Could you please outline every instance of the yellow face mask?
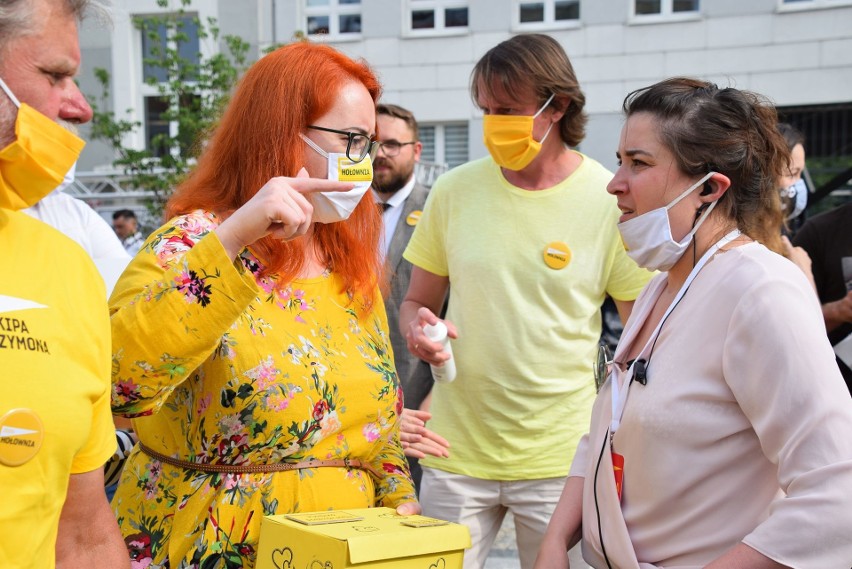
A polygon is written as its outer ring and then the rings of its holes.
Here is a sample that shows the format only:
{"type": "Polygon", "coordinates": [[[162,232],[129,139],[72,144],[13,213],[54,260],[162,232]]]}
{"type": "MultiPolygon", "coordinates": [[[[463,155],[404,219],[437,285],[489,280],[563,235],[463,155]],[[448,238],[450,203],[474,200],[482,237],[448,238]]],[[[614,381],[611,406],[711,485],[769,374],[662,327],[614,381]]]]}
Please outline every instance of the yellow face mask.
{"type": "Polygon", "coordinates": [[[77,160],[85,144],[83,140],[25,103],[20,103],[2,79],[0,79],[0,86],[18,108],[15,126],[16,140],[11,143],[0,151],[0,208],[19,210],[32,206],[62,183],[64,177],[77,160]]]}
{"type": "Polygon", "coordinates": [[[554,93],[534,115],[530,116],[504,115],[485,115],[483,124],[484,130],[484,143],[490,154],[497,164],[505,168],[516,171],[525,168],[538,154],[544,141],[555,123],[551,124],[541,141],[536,141],[532,135],[534,120],[550,103],[554,97],[554,93]]]}

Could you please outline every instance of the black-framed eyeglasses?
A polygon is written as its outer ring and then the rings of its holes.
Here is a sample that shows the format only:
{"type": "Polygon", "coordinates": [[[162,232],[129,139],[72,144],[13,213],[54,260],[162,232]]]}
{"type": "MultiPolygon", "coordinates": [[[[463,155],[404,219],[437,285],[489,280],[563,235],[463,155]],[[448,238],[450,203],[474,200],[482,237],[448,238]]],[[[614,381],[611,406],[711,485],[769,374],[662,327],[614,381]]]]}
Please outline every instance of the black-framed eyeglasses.
{"type": "Polygon", "coordinates": [[[413,145],[417,143],[417,141],[402,142],[394,141],[387,141],[385,142],[380,142],[379,146],[385,156],[389,157],[393,157],[398,156],[403,146],[413,145]]]}
{"type": "Polygon", "coordinates": [[[602,342],[599,344],[596,361],[594,367],[594,376],[596,392],[599,392],[601,388],[606,381],[608,377],[611,365],[613,364],[613,357],[607,344],[602,342]]]}
{"type": "Polygon", "coordinates": [[[346,152],[345,153],[348,159],[355,163],[360,162],[369,154],[371,158],[375,158],[376,152],[378,151],[379,143],[368,136],[362,133],[332,129],[308,124],[308,128],[337,134],[348,137],[346,152]]]}

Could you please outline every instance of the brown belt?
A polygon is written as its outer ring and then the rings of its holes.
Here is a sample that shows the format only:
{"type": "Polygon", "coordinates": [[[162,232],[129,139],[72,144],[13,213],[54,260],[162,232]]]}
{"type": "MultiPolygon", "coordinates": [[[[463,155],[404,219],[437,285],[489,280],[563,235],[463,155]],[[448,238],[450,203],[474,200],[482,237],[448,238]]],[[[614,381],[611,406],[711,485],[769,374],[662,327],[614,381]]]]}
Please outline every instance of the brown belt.
{"type": "Polygon", "coordinates": [[[204,472],[241,474],[246,473],[260,473],[286,471],[323,467],[332,467],[358,469],[366,471],[375,477],[380,478],[379,473],[367,462],[356,459],[304,460],[299,462],[264,464],[230,465],[191,462],[170,457],[153,450],[139,441],[138,445],[140,450],[152,458],[164,463],[184,469],[204,472]]]}

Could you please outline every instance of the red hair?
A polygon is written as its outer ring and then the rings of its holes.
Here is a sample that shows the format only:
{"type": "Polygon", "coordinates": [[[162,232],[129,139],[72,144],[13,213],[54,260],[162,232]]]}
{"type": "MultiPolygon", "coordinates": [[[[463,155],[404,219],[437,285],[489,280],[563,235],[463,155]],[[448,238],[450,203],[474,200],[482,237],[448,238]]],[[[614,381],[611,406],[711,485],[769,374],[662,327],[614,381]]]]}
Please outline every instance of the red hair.
{"type": "MultiPolygon", "coordinates": [[[[305,145],[299,136],[311,124],[330,110],[342,85],[354,81],[362,83],[375,102],[379,99],[381,88],[376,76],[365,62],[353,60],[329,46],[300,41],[275,50],[256,62],[245,74],[191,175],[176,190],[166,205],[166,214],[169,218],[200,209],[227,215],[249,201],[268,180],[277,176],[294,177],[304,164],[305,145]]],[[[381,221],[377,208],[368,194],[359,204],[349,219],[338,223],[313,225],[313,239],[319,252],[335,273],[341,276],[346,292],[363,294],[369,308],[374,300],[374,291],[382,271],[378,249],[381,221]]],[[[263,275],[277,274],[279,286],[286,286],[296,278],[306,259],[306,240],[303,236],[286,242],[266,236],[250,246],[264,264],[263,275]]]]}

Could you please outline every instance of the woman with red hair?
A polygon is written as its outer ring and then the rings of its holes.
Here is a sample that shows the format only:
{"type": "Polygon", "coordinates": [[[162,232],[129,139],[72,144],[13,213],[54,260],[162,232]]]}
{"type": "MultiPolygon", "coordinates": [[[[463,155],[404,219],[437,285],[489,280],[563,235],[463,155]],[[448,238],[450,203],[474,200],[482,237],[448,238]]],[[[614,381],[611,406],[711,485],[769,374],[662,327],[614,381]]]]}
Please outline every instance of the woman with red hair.
{"type": "Polygon", "coordinates": [[[361,199],[371,183],[378,81],[366,64],[352,60],[329,47],[299,41],[265,56],[247,72],[192,175],[179,187],[166,208],[170,221],[153,233],[120,280],[112,297],[114,413],[132,418],[141,442],[126,464],[113,504],[132,559],[142,567],[214,566],[253,567],[261,517],[271,514],[384,505],[404,514],[420,512],[399,441],[398,421],[402,406],[378,284],[381,267],[377,251],[381,222],[373,200],[361,199]]]}

